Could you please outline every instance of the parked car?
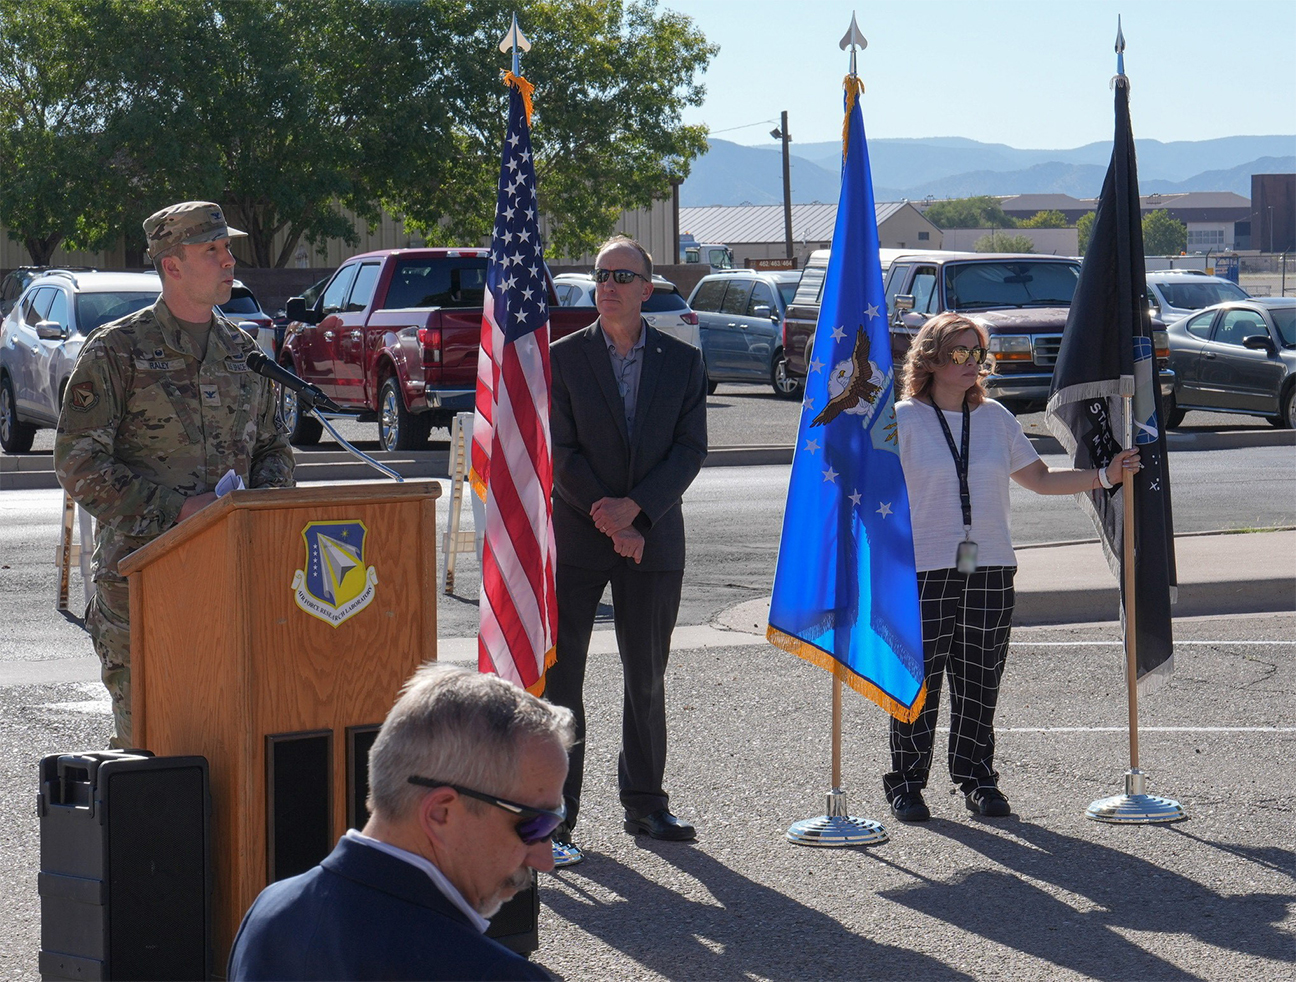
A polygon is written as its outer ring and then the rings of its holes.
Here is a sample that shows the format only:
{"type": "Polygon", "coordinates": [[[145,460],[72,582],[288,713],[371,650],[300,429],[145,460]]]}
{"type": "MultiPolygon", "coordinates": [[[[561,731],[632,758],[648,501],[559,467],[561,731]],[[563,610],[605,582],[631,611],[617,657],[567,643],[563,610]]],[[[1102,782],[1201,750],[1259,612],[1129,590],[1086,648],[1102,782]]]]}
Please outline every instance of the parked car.
{"type": "MultiPolygon", "coordinates": [[[[489,249],[469,247],[380,250],[351,257],[334,273],[312,306],[299,296],[288,301],[287,315],[304,327],[286,338],[278,360],[346,410],[357,410],[359,421],[377,421],[380,445],[386,450],[410,450],[424,446],[432,426],[448,426],[456,413],[474,408],[489,249]]],[[[558,306],[547,269],[543,270],[551,339],[557,339],[589,325],[587,313],[558,306]]],[[[302,412],[293,393],[284,392],[283,412],[293,444],[317,443],[322,427],[318,420],[302,412]]]]}
{"type": "Polygon", "coordinates": [[[1249,295],[1232,281],[1195,270],[1163,270],[1146,272],[1149,303],[1155,315],[1167,324],[1196,311],[1215,304],[1247,299],[1249,295]]]}
{"type": "Polygon", "coordinates": [[[705,263],[714,271],[735,268],[735,262],[732,250],[724,243],[699,243],[690,233],[681,233],[680,238],[678,261],[681,264],[694,264],[705,263]]]}
{"type": "Polygon", "coordinates": [[[23,266],[12,270],[0,282],[0,318],[7,315],[29,283],[34,279],[56,269],[64,269],[70,272],[78,272],[91,271],[93,267],[75,266],[54,267],[34,266],[23,266]]]}
{"type": "MultiPolygon", "coordinates": [[[[697,316],[674,284],[660,276],[653,274],[654,291],[642,308],[642,315],[649,324],[696,347],[701,347],[697,316]]],[[[595,307],[595,282],[592,274],[580,273],[566,273],[553,276],[555,290],[561,307],[595,307]]]]}
{"type": "MultiPolygon", "coordinates": [[[[1063,331],[1080,272],[1080,261],[1071,258],[1030,254],[988,254],[929,250],[884,256],[884,282],[893,364],[902,365],[913,338],[927,319],[943,311],[957,312],[980,324],[989,336],[989,349],[994,358],[994,373],[985,381],[988,393],[1016,414],[1041,410],[1047,401],[1063,331]]],[[[809,364],[829,255],[828,249],[812,253],[784,323],[784,339],[790,375],[803,378],[809,364]]],[[[1164,331],[1157,329],[1153,333],[1163,396],[1169,397],[1174,382],[1167,369],[1168,345],[1164,331]]]]}
{"type": "Polygon", "coordinates": [[[257,341],[259,345],[267,355],[273,358],[277,352],[272,318],[262,310],[252,291],[236,279],[233,285],[230,300],[218,306],[219,311],[240,326],[250,323],[255,325],[255,330],[244,327],[257,341]]]}
{"type": "MultiPolygon", "coordinates": [[[[300,326],[300,322],[292,322],[287,314],[286,308],[281,308],[271,317],[278,333],[279,343],[282,344],[283,338],[291,329],[291,324],[296,323],[300,326]]],[[[312,306],[329,280],[332,273],[303,290],[299,295],[306,303],[308,308],[312,306]]]]}
{"type": "Polygon", "coordinates": [[[86,338],[100,326],[154,303],[162,287],[156,273],[75,272],[61,269],[50,271],[33,279],[0,325],[0,446],[10,454],[30,451],[37,429],[56,427],[67,380],[86,338]]]}
{"type": "Polygon", "coordinates": [[[1171,428],[1180,425],[1187,410],[1262,415],[1273,425],[1288,428],[1296,427],[1296,297],[1258,297],[1214,305],[1169,325],[1170,362],[1175,374],[1173,397],[1166,404],[1166,422],[1171,428]]]}
{"type": "Polygon", "coordinates": [[[713,273],[701,278],[688,301],[698,317],[710,391],[714,392],[719,382],[750,382],[770,384],[778,397],[791,399],[798,398],[804,382],[787,374],[781,324],[801,277],[800,271],[766,271],[735,269],[713,273]]]}

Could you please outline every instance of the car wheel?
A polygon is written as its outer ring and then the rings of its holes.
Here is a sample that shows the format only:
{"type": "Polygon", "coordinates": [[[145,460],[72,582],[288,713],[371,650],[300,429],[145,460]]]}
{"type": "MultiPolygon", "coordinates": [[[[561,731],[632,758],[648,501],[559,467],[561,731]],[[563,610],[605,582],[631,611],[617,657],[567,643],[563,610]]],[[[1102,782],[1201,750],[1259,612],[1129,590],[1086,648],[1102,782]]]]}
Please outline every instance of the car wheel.
{"type": "Polygon", "coordinates": [[[1280,398],[1280,415],[1275,423],[1274,418],[1270,418],[1270,422],[1282,428],[1296,428],[1296,381],[1290,380],[1280,398]]]}
{"type": "Polygon", "coordinates": [[[379,403],[379,442],[383,450],[418,450],[426,445],[430,431],[431,416],[426,413],[412,413],[405,407],[398,380],[392,376],[383,383],[379,403]]]}
{"type": "Polygon", "coordinates": [[[711,395],[715,394],[718,388],[718,382],[708,379],[707,384],[707,393],[711,395]]]}
{"type": "Polygon", "coordinates": [[[1178,407],[1173,394],[1172,394],[1164,401],[1165,424],[1167,429],[1175,429],[1182,425],[1185,417],[1186,411],[1178,407]]]}
{"type": "Polygon", "coordinates": [[[782,349],[778,349],[775,354],[771,369],[771,382],[776,396],[786,399],[794,399],[799,397],[803,387],[803,380],[788,375],[787,368],[787,362],[782,349]]]}
{"type": "Polygon", "coordinates": [[[296,392],[280,386],[281,411],[282,417],[289,436],[290,443],[296,446],[312,446],[318,444],[323,432],[323,427],[320,421],[302,410],[296,392]]]}
{"type": "Polygon", "coordinates": [[[0,380],[0,448],[9,453],[25,453],[31,450],[37,427],[18,421],[16,401],[10,379],[7,376],[0,380]]]}

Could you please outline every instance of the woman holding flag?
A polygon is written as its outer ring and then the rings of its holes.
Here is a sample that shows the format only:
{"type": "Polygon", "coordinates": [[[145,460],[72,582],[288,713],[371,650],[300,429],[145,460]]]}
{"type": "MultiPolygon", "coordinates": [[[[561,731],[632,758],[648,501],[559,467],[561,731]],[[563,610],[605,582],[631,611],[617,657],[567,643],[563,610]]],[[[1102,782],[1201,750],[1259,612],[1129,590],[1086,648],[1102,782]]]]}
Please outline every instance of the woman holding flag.
{"type": "Polygon", "coordinates": [[[990,818],[1011,813],[994,768],[994,715],[1008,644],[1014,604],[1013,578],[1017,567],[1010,539],[1008,478],[1039,494],[1076,494],[1114,486],[1139,467],[1137,449],[1118,452],[1106,469],[1050,469],[1038,456],[1014,415],[987,395],[981,380],[992,371],[986,332],[971,319],[944,312],[928,320],[912,344],[905,363],[905,399],[896,404],[900,458],[909,495],[921,611],[926,694],[924,707],[913,723],[891,720],[891,771],[884,776],[884,788],[893,813],[902,822],[926,821],[931,814],[923,798],[931,763],[943,675],[949,679],[952,718],[948,752],[949,772],[970,811],[990,818]]]}

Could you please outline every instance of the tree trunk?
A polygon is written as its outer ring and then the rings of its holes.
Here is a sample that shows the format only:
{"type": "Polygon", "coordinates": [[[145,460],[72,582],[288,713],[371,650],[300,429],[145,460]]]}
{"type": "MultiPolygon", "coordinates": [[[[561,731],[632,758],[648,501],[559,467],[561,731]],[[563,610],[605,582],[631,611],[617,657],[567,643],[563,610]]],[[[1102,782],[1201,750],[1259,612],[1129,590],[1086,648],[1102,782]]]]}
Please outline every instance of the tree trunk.
{"type": "Polygon", "coordinates": [[[64,237],[61,233],[55,233],[42,238],[28,236],[24,239],[24,243],[32,259],[33,265],[40,266],[50,266],[53,254],[64,237]]]}

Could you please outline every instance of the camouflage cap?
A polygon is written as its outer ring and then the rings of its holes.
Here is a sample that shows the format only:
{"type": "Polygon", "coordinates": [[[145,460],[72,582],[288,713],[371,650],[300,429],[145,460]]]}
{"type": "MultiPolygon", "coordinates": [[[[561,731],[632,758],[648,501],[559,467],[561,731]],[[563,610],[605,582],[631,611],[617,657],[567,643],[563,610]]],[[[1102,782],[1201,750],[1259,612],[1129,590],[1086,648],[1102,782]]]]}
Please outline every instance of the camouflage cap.
{"type": "Polygon", "coordinates": [[[236,236],[246,236],[245,232],[228,226],[221,208],[213,202],[190,201],[176,204],[158,211],[145,220],[143,224],[150,259],[156,258],[159,254],[177,245],[203,243],[236,236]]]}

